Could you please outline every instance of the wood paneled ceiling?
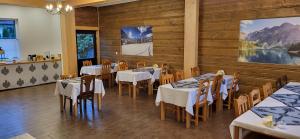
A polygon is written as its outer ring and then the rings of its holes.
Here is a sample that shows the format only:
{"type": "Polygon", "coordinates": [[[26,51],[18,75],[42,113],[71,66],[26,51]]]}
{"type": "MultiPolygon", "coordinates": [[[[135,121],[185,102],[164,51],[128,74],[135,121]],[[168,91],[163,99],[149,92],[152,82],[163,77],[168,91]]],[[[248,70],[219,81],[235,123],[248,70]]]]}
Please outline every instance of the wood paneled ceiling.
{"type": "MultiPolygon", "coordinates": [[[[117,4],[130,2],[134,1],[138,1],[136,0],[64,0],[66,1],[70,4],[75,7],[92,6],[98,7],[112,5],[117,4]]],[[[0,0],[0,4],[18,5],[19,6],[37,7],[44,7],[49,0],[0,0]]]]}

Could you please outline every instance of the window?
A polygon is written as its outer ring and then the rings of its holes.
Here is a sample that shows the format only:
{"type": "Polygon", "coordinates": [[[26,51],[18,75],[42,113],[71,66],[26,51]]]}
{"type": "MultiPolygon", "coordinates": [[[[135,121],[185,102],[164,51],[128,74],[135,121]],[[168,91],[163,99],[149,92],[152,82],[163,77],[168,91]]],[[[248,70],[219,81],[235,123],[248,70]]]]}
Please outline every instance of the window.
{"type": "Polygon", "coordinates": [[[0,39],[16,39],[16,29],[15,22],[17,21],[13,20],[1,20],[0,18],[0,39]]]}

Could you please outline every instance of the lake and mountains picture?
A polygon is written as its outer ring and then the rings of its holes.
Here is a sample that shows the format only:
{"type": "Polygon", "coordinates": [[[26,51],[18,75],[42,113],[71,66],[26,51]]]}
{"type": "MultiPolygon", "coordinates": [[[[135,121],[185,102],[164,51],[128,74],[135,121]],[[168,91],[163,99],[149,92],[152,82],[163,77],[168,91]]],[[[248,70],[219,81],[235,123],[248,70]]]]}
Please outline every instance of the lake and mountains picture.
{"type": "Polygon", "coordinates": [[[268,19],[246,20],[242,20],[240,23],[240,36],[239,55],[238,62],[247,62],[266,63],[279,64],[300,65],[300,17],[289,17],[287,18],[276,18],[268,19]]]}

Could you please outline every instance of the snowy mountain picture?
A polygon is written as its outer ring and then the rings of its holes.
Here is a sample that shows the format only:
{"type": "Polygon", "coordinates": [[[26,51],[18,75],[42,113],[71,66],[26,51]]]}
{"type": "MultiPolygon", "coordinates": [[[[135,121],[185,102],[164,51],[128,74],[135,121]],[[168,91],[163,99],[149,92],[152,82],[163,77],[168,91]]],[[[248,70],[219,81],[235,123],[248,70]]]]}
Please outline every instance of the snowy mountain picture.
{"type": "Polygon", "coordinates": [[[251,62],[266,63],[281,64],[300,65],[300,17],[289,17],[285,18],[260,19],[254,20],[242,20],[240,23],[240,38],[239,55],[238,62],[251,62]]]}
{"type": "Polygon", "coordinates": [[[153,41],[152,27],[150,26],[140,26],[138,27],[123,27],[121,30],[121,39],[122,55],[127,55],[146,56],[153,56],[153,41]]]}

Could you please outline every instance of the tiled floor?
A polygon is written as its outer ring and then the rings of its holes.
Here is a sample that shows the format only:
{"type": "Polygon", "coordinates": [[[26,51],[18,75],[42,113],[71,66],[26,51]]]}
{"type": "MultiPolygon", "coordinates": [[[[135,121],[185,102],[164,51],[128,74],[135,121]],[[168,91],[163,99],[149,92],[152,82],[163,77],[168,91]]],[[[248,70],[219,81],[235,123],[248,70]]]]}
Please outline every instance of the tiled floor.
{"type": "Polygon", "coordinates": [[[20,134],[27,133],[37,138],[45,139],[50,138],[56,139],[61,138],[93,138],[114,139],[119,138],[132,139],[139,138],[137,139],[151,138],[164,139],[185,138],[190,139],[194,138],[213,139],[226,139],[230,138],[229,129],[229,125],[233,118],[233,112],[226,110],[221,113],[216,113],[205,123],[200,122],[200,126],[189,129],[185,129],[185,123],[180,123],[175,120],[173,114],[169,114],[166,121],[161,121],[159,115],[159,108],[154,105],[155,98],[155,94],[152,96],[148,96],[142,91],[135,102],[126,94],[121,97],[117,96],[116,89],[106,90],[102,112],[97,111],[93,114],[89,103],[88,106],[87,115],[75,118],[71,116],[68,109],[66,113],[60,113],[59,108],[58,97],[54,95],[55,84],[49,84],[40,86],[0,92],[0,138],[9,138],[20,134]]]}

